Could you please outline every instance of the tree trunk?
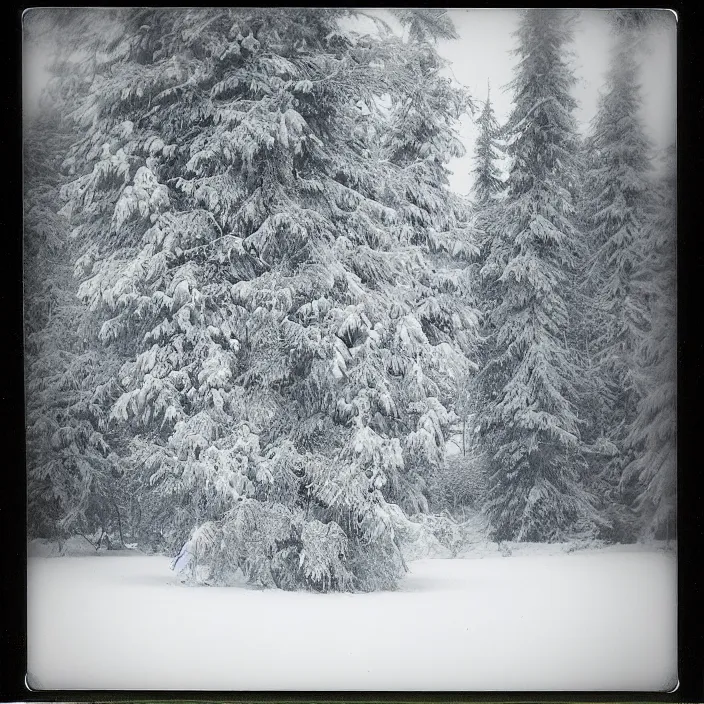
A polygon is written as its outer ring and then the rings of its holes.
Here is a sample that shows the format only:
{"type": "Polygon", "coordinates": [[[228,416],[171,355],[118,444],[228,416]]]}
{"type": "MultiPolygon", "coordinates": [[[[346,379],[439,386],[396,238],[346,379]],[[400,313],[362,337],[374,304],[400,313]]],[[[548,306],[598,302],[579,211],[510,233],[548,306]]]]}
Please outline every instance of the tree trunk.
{"type": "Polygon", "coordinates": [[[466,457],[466,415],[463,415],[462,441],[463,453],[463,457],[466,457]]]}
{"type": "Polygon", "coordinates": [[[112,504],[115,510],[116,515],[118,524],[118,530],[120,538],[120,547],[124,548],[125,546],[122,529],[120,512],[118,507],[115,501],[114,497],[111,497],[112,504]]]}

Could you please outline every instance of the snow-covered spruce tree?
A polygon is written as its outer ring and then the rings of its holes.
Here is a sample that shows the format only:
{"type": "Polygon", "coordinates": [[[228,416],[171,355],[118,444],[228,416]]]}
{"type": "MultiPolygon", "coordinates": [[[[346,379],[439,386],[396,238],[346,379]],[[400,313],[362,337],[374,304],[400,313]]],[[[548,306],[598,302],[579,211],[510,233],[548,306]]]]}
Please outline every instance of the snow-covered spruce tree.
{"type": "Polygon", "coordinates": [[[408,33],[408,41],[417,45],[431,44],[439,40],[456,40],[458,37],[455,26],[445,8],[409,8],[405,9],[393,9],[392,12],[402,25],[404,32],[408,33]]]}
{"type": "Polygon", "coordinates": [[[504,188],[504,182],[496,162],[503,157],[498,141],[500,126],[495,116],[490,97],[490,86],[487,86],[487,97],[477,122],[479,133],[475,147],[475,166],[473,170],[474,178],[473,192],[475,207],[480,210],[491,202],[504,188]]]}
{"type": "Polygon", "coordinates": [[[98,548],[103,537],[121,542],[126,503],[115,454],[111,450],[103,399],[110,398],[110,375],[118,370],[112,356],[99,354],[90,339],[93,330],[87,312],[77,299],[72,273],[76,245],[68,237],[69,225],[58,209],[62,153],[69,147],[71,139],[55,113],[46,112],[25,127],[24,141],[25,193],[24,243],[25,321],[25,362],[28,480],[28,533],[29,537],[62,538],[72,534],[92,536],[98,548]]]}
{"type": "MultiPolygon", "coordinates": [[[[500,294],[494,289],[495,281],[490,277],[482,277],[481,271],[487,259],[493,238],[501,235],[496,229],[501,228],[500,219],[501,201],[505,195],[505,186],[496,162],[504,156],[499,144],[500,126],[496,119],[490,98],[490,89],[487,85],[487,99],[477,122],[479,133],[475,147],[475,166],[473,170],[474,181],[472,193],[473,198],[473,223],[476,229],[479,253],[473,264],[473,273],[477,283],[476,287],[480,311],[488,311],[493,309],[500,294]]],[[[488,348],[485,345],[481,352],[486,352],[488,348]]]]}
{"type": "Polygon", "coordinates": [[[110,412],[132,443],[126,466],[145,486],[140,507],[169,550],[184,542],[212,579],[224,581],[240,569],[251,580],[285,588],[374,589],[393,585],[404,569],[393,522],[398,513],[384,498],[402,494],[408,503],[422,506],[422,484],[407,480],[415,453],[440,454],[453,413],[442,401],[447,394],[449,371],[462,352],[460,344],[430,340],[420,320],[434,273],[420,246],[408,241],[405,216],[411,184],[421,193],[427,184],[391,160],[375,129],[384,95],[395,105],[414,82],[407,44],[342,29],[338,20],[351,14],[346,10],[254,8],[240,9],[118,11],[112,28],[74,38],[85,57],[80,70],[92,77],[92,89],[73,110],[86,132],[67,160],[78,176],[65,190],[76,223],[75,235],[86,240],[79,295],[104,321],[99,333],[104,343],[128,359],[116,379],[123,391],[110,412]]]}
{"type": "Polygon", "coordinates": [[[650,333],[643,338],[637,351],[638,379],[641,396],[635,418],[626,441],[632,460],[624,469],[621,480],[627,487],[634,487],[637,494],[635,502],[640,518],[641,536],[646,537],[671,538],[675,536],[676,486],[676,379],[677,375],[676,352],[677,337],[676,284],[676,174],[675,151],[672,147],[668,153],[665,173],[657,185],[657,197],[646,228],[647,248],[646,268],[654,285],[654,294],[649,302],[650,333]]]}
{"type": "Polygon", "coordinates": [[[572,324],[566,300],[568,287],[572,284],[578,249],[572,193],[575,179],[576,127],[572,113],[576,103],[569,92],[574,80],[565,57],[571,34],[569,14],[559,10],[528,10],[524,14],[517,33],[519,64],[513,86],[515,99],[508,125],[511,166],[501,216],[481,275],[489,280],[496,297],[486,315],[487,346],[484,365],[478,377],[477,412],[480,434],[490,458],[490,476],[485,508],[497,540],[555,540],[599,522],[590,497],[580,484],[581,450],[579,420],[575,412],[575,384],[580,372],[566,338],[572,324]]]}
{"type": "Polygon", "coordinates": [[[474,263],[475,277],[478,283],[477,291],[482,311],[493,307],[492,298],[496,293],[491,291],[492,282],[489,278],[482,279],[480,273],[490,250],[492,240],[495,235],[494,230],[499,220],[498,212],[501,208],[501,200],[504,195],[504,184],[497,163],[504,156],[499,144],[500,127],[491,104],[489,86],[487,86],[487,99],[477,122],[479,133],[475,147],[475,159],[473,193],[473,223],[477,231],[477,241],[480,252],[474,263]]]}
{"type": "Polygon", "coordinates": [[[583,474],[584,486],[592,495],[604,523],[599,528],[598,537],[609,542],[631,542],[635,535],[635,513],[624,501],[614,484],[613,467],[618,457],[618,449],[610,438],[609,410],[613,402],[613,388],[610,384],[610,379],[597,359],[595,339],[602,334],[593,290],[587,275],[595,261],[595,252],[589,239],[591,227],[590,212],[591,194],[588,187],[588,178],[601,163],[598,149],[594,147],[593,134],[581,138],[578,158],[575,205],[576,209],[576,226],[581,234],[574,285],[569,291],[571,308],[578,313],[565,338],[577,355],[583,373],[575,386],[577,415],[582,419],[581,431],[582,449],[585,463],[583,474]]]}
{"type": "Polygon", "coordinates": [[[649,178],[650,165],[648,141],[644,133],[640,115],[640,93],[637,58],[638,42],[638,25],[624,24],[624,13],[618,13],[613,17],[617,27],[616,43],[607,80],[607,92],[602,96],[591,134],[588,140],[587,169],[584,180],[584,198],[583,211],[585,235],[590,254],[590,264],[586,267],[585,296],[586,305],[584,351],[592,362],[594,393],[590,416],[592,437],[613,448],[614,456],[606,461],[602,457],[590,468],[608,510],[630,505],[634,497],[620,480],[624,465],[630,461],[627,438],[636,414],[640,393],[635,376],[637,365],[635,354],[649,333],[647,302],[651,283],[644,262],[647,247],[645,230],[650,189],[649,178]]]}
{"type": "MultiPolygon", "coordinates": [[[[403,240],[419,245],[433,267],[428,282],[418,282],[413,310],[424,334],[434,347],[457,344],[461,353],[448,357],[447,384],[429,393],[429,399],[436,398],[446,407],[452,407],[455,413],[447,419],[463,426],[464,409],[461,402],[469,377],[475,372],[476,340],[477,314],[469,264],[477,256],[476,231],[470,224],[470,210],[467,202],[450,190],[447,163],[451,158],[464,156],[465,150],[454,127],[460,116],[473,108],[469,95],[441,74],[446,64],[438,55],[434,45],[439,39],[457,39],[452,21],[443,9],[424,9],[394,10],[407,34],[405,67],[414,80],[390,111],[390,122],[383,135],[383,150],[392,163],[401,167],[401,198],[407,202],[400,210],[403,240]]],[[[419,416],[406,463],[412,470],[409,477],[426,484],[429,469],[434,479],[443,472],[445,463],[444,441],[438,453],[422,430],[428,423],[419,416]]],[[[415,495],[402,487],[394,499],[408,511],[417,510],[406,498],[415,495]]],[[[424,415],[429,412],[428,399],[419,409],[424,415]]],[[[416,403],[416,399],[409,398],[403,405],[416,403]]],[[[441,427],[442,434],[449,430],[450,425],[441,427]]]]}

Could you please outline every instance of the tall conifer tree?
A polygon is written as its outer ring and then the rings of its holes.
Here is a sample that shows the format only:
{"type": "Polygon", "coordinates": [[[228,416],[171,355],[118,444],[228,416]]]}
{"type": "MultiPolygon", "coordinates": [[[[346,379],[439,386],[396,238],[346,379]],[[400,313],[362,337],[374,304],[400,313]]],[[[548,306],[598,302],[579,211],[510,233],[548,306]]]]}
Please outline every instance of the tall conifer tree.
{"type": "Polygon", "coordinates": [[[576,147],[575,102],[570,92],[574,79],[565,58],[571,35],[569,14],[560,10],[530,10],[525,12],[517,32],[519,65],[514,83],[514,108],[507,127],[512,161],[502,213],[482,274],[496,290],[496,307],[487,313],[488,360],[479,376],[478,420],[483,441],[490,454],[491,475],[486,508],[496,539],[555,540],[576,529],[589,527],[598,517],[580,481],[581,452],[580,423],[575,411],[576,381],[580,372],[567,339],[572,320],[565,295],[574,278],[578,248],[573,196],[576,147]]]}
{"type": "MultiPolygon", "coordinates": [[[[413,9],[396,11],[401,23],[408,31],[408,70],[415,79],[413,87],[394,105],[384,141],[385,151],[393,163],[399,165],[405,175],[407,206],[402,210],[405,233],[409,241],[420,246],[432,265],[431,275],[427,282],[418,282],[416,309],[425,337],[437,348],[444,348],[454,340],[464,354],[446,358],[449,384],[438,399],[453,409],[452,426],[465,411],[463,401],[466,381],[475,371],[477,315],[473,272],[469,265],[477,256],[476,229],[470,223],[470,209],[466,200],[450,190],[448,163],[451,158],[464,156],[465,150],[455,128],[458,118],[473,106],[468,94],[441,73],[446,65],[434,48],[438,40],[458,38],[446,11],[439,9],[413,9]]],[[[428,474],[441,472],[444,466],[445,452],[427,454],[420,443],[409,464],[427,480],[428,474]]],[[[422,427],[433,402],[431,398],[416,407],[422,411],[418,428],[422,427]]]]}
{"type": "Polygon", "coordinates": [[[68,221],[57,206],[60,185],[68,179],[60,173],[61,156],[76,136],[66,129],[58,115],[45,107],[44,113],[24,126],[24,156],[25,215],[24,222],[25,344],[25,381],[28,487],[28,536],[57,539],[78,534],[100,543],[104,536],[109,547],[111,536],[119,543],[127,521],[129,504],[114,448],[105,405],[101,401],[115,398],[116,385],[109,382],[120,366],[112,353],[102,354],[96,345],[94,319],[76,297],[76,284],[72,275],[79,244],[70,238],[68,221]]]}
{"type": "Polygon", "coordinates": [[[473,191],[475,205],[479,210],[490,203],[492,198],[501,192],[504,185],[496,162],[503,156],[497,142],[500,131],[500,127],[494,112],[490,97],[490,86],[487,85],[487,97],[477,122],[479,133],[475,148],[475,166],[473,172],[475,177],[473,191]]]}
{"type": "Polygon", "coordinates": [[[624,470],[621,482],[636,494],[635,506],[640,516],[641,534],[645,537],[671,538],[675,536],[677,447],[676,443],[677,341],[676,268],[676,174],[675,151],[672,147],[666,156],[665,172],[658,181],[657,195],[646,230],[647,249],[645,266],[654,289],[648,305],[650,332],[643,339],[637,351],[638,382],[641,396],[635,417],[626,440],[632,459],[624,470]]]}
{"type": "Polygon", "coordinates": [[[475,159],[473,193],[473,223],[476,228],[479,252],[472,267],[476,280],[477,295],[480,302],[480,310],[487,311],[494,309],[497,293],[494,289],[492,277],[482,277],[480,272],[488,257],[493,238],[501,235],[496,231],[500,226],[501,199],[505,193],[505,186],[497,165],[497,160],[504,156],[498,144],[498,137],[500,133],[500,127],[495,117],[490,98],[490,88],[487,84],[487,98],[477,121],[479,133],[475,148],[475,159]]]}
{"type": "Polygon", "coordinates": [[[589,412],[593,435],[608,441],[614,455],[605,461],[603,456],[593,463],[592,472],[609,511],[621,503],[626,511],[634,498],[621,481],[622,468],[633,458],[627,438],[636,415],[641,393],[637,380],[637,353],[649,333],[648,300],[650,296],[651,281],[646,267],[648,204],[651,197],[649,144],[644,132],[640,113],[641,101],[637,59],[641,26],[644,20],[641,14],[624,11],[611,14],[616,36],[607,82],[587,145],[583,212],[585,237],[590,256],[585,283],[585,333],[592,370],[593,402],[589,412]]]}
{"type": "MultiPolygon", "coordinates": [[[[466,363],[463,337],[471,332],[472,317],[455,310],[447,327],[427,326],[425,319],[445,315],[431,295],[436,277],[427,248],[408,237],[409,220],[428,218],[428,235],[436,228],[452,238],[451,228],[436,226],[443,190],[389,154],[383,136],[385,98],[395,115],[414,85],[413,65],[423,58],[416,45],[341,28],[350,11],[329,9],[225,8],[204,10],[119,10],[109,27],[75,38],[84,50],[81,67],[92,89],[72,95],[73,115],[86,132],[65,161],[76,177],[64,190],[75,235],[87,242],[78,266],[81,299],[101,318],[100,339],[127,360],[115,379],[121,389],[110,416],[131,443],[124,462],[145,493],[144,506],[168,549],[177,549],[190,535],[189,548],[217,581],[240,569],[253,581],[289,588],[370,589],[394,585],[403,569],[390,501],[402,496],[408,507],[423,508],[423,478],[412,469],[417,457],[440,457],[452,419],[452,365],[466,363]]],[[[454,101],[451,89],[437,84],[442,96],[454,101]]]]}

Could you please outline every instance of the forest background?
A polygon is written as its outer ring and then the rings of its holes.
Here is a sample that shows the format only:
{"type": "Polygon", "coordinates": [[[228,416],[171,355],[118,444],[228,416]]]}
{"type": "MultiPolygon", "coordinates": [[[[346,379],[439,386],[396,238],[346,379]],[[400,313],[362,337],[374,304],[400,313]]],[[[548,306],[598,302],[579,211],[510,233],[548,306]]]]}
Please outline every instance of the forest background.
{"type": "Polygon", "coordinates": [[[237,573],[254,582],[286,588],[370,590],[394,586],[405,570],[404,545],[432,540],[459,552],[468,515],[481,517],[496,541],[631,541],[675,536],[675,218],[674,89],[672,16],[642,11],[577,14],[561,11],[483,14],[412,10],[358,16],[348,10],[46,11],[25,27],[44,57],[26,64],[44,87],[25,125],[25,293],[29,506],[29,537],[64,540],[76,534],[99,547],[129,544],[175,555],[187,545],[195,580],[230,582],[237,573]],[[485,27],[495,21],[516,52],[491,63],[497,81],[465,76],[468,33],[479,32],[497,53],[504,45],[485,27]],[[581,43],[583,67],[580,83],[572,53],[581,43]],[[60,32],[70,50],[51,47],[60,32]]]}

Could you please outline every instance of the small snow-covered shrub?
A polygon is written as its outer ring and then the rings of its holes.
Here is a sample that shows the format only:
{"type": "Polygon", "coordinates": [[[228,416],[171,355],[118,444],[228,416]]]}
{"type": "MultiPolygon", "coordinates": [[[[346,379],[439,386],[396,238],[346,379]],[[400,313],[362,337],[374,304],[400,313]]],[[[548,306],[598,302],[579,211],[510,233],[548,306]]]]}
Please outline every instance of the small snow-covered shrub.
{"type": "Polygon", "coordinates": [[[447,547],[442,545],[430,531],[424,531],[419,535],[417,539],[409,543],[405,543],[402,547],[402,553],[406,561],[410,561],[424,559],[446,559],[452,557],[452,553],[447,547]]]}
{"type": "Polygon", "coordinates": [[[628,507],[621,503],[615,502],[610,502],[601,508],[606,524],[600,527],[598,534],[598,538],[608,543],[633,543],[637,541],[640,528],[640,523],[638,515],[628,507]]]}
{"type": "Polygon", "coordinates": [[[430,503],[433,510],[440,512],[446,509],[454,513],[463,507],[475,508],[481,505],[486,486],[485,464],[482,456],[470,455],[449,458],[432,474],[430,481],[430,503]]]}
{"type": "Polygon", "coordinates": [[[449,551],[451,557],[456,557],[464,545],[465,540],[465,536],[462,525],[449,516],[445,515],[420,514],[414,518],[431,533],[441,545],[449,551]]]}
{"type": "Polygon", "coordinates": [[[389,508],[395,538],[401,550],[404,560],[412,560],[428,558],[446,558],[451,556],[451,552],[447,547],[442,545],[429,527],[421,520],[410,519],[398,506],[391,504],[389,508]]]}
{"type": "Polygon", "coordinates": [[[343,531],[337,523],[332,521],[325,524],[315,519],[304,524],[301,533],[300,541],[301,545],[299,556],[299,568],[303,573],[306,584],[313,589],[324,591],[333,586],[344,589],[352,580],[352,576],[348,571],[342,561],[346,556],[348,541],[343,531]]]}
{"type": "Polygon", "coordinates": [[[290,590],[304,589],[315,591],[368,591],[393,588],[404,571],[403,560],[390,532],[384,532],[368,543],[351,541],[336,521],[323,522],[280,504],[268,504],[245,498],[221,520],[205,522],[195,530],[174,563],[185,581],[198,584],[232,585],[243,580],[255,585],[290,590]]]}
{"type": "Polygon", "coordinates": [[[406,570],[401,551],[388,534],[384,534],[375,542],[374,546],[366,546],[362,543],[354,542],[350,544],[349,559],[349,569],[355,576],[353,583],[355,591],[368,592],[384,590],[392,590],[396,588],[400,578],[406,570]]]}

